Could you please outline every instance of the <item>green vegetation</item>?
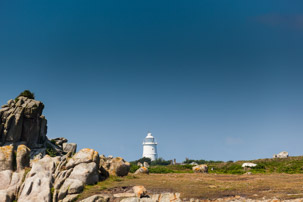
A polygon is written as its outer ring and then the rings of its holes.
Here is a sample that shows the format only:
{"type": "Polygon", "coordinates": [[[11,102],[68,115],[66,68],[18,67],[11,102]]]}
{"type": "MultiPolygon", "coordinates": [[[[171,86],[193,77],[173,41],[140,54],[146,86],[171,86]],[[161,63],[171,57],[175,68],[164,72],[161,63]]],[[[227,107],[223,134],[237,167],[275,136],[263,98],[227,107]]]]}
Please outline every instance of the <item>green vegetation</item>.
{"type": "Polygon", "coordinates": [[[19,94],[20,95],[16,97],[15,100],[17,102],[19,97],[22,96],[32,99],[35,99],[34,93],[33,93],[29,90],[25,90],[19,94]]]}
{"type": "Polygon", "coordinates": [[[203,160],[195,160],[186,158],[186,160],[182,162],[185,164],[189,164],[194,162],[198,164],[202,164],[217,163],[223,163],[223,161],[213,161],[211,160],[209,161],[201,159],[203,160]]]}
{"type": "Polygon", "coordinates": [[[149,172],[152,173],[192,173],[192,165],[168,165],[166,166],[160,165],[156,166],[152,166],[149,168],[149,172]]]}
{"type": "MultiPolygon", "coordinates": [[[[188,159],[183,162],[187,162],[188,164],[178,165],[168,165],[164,163],[171,161],[166,161],[162,159],[159,160],[158,163],[151,163],[149,170],[150,173],[192,173],[192,167],[194,166],[189,164],[190,163],[195,162],[199,164],[207,164],[209,168],[209,173],[226,174],[243,174],[247,172],[255,173],[262,173],[266,174],[277,173],[283,173],[294,174],[303,173],[303,156],[296,157],[291,157],[284,159],[262,159],[247,161],[235,161],[237,162],[229,161],[226,162],[220,161],[192,160],[188,159]],[[242,168],[242,164],[246,162],[251,162],[257,164],[257,166],[253,168],[245,168],[247,169],[242,168]]],[[[131,162],[131,167],[130,172],[133,173],[140,167],[133,163],[135,162],[131,162]]]]}
{"type": "Polygon", "coordinates": [[[154,161],[152,161],[150,165],[154,166],[159,165],[170,165],[171,163],[171,161],[169,160],[164,160],[164,159],[160,157],[161,158],[159,158],[154,161]]]}
{"type": "Polygon", "coordinates": [[[130,173],[134,173],[136,170],[140,168],[141,167],[135,164],[131,163],[130,169],[130,173]]]}
{"type": "Polygon", "coordinates": [[[149,158],[144,157],[142,158],[141,158],[135,161],[129,162],[132,164],[137,165],[139,162],[143,164],[145,162],[147,162],[150,166],[151,162],[151,159],[149,158]]]}
{"type": "Polygon", "coordinates": [[[208,164],[209,168],[209,173],[232,174],[243,174],[247,172],[256,173],[264,173],[268,174],[273,173],[286,173],[290,174],[303,173],[303,156],[300,156],[296,157],[291,157],[284,159],[261,159],[249,161],[226,162],[220,163],[210,163],[208,164]],[[253,168],[249,169],[244,169],[242,168],[242,164],[246,162],[251,162],[257,164],[257,166],[253,168]]]}
{"type": "Polygon", "coordinates": [[[55,157],[57,153],[54,149],[48,146],[46,149],[46,154],[47,154],[52,157],[55,157]]]}

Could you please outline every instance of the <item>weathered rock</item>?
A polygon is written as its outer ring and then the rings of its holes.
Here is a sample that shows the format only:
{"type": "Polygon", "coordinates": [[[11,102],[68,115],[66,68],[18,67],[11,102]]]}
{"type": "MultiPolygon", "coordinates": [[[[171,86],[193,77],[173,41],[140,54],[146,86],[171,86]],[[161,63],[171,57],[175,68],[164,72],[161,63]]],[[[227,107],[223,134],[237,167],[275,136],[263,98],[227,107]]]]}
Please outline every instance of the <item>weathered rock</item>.
{"type": "Polygon", "coordinates": [[[78,152],[68,161],[67,166],[66,164],[67,169],[74,167],[79,164],[82,163],[86,163],[95,162],[98,166],[99,164],[99,156],[98,152],[92,149],[91,149],[85,148],[87,149],[82,149],[78,152]]]}
{"type": "Polygon", "coordinates": [[[72,171],[72,169],[68,169],[70,170],[65,170],[61,171],[55,179],[55,182],[53,187],[55,188],[53,189],[60,189],[60,188],[66,179],[68,178],[72,171]]]}
{"type": "Polygon", "coordinates": [[[116,198],[120,198],[135,197],[136,196],[135,193],[129,193],[125,192],[127,193],[120,193],[114,194],[112,195],[116,198]]]}
{"type": "Polygon", "coordinates": [[[121,157],[117,157],[115,158],[111,158],[107,159],[107,161],[102,165],[100,165],[108,171],[110,175],[122,176],[126,176],[128,173],[130,169],[130,163],[126,161],[122,158],[121,157]]]}
{"type": "Polygon", "coordinates": [[[68,142],[68,140],[67,139],[63,137],[58,137],[60,138],[55,138],[50,140],[51,142],[62,147],[64,145],[62,144],[68,142]]]}
{"type": "Polygon", "coordinates": [[[13,146],[14,145],[6,145],[8,146],[4,146],[0,147],[0,171],[9,170],[13,170],[14,155],[13,146]]]}
{"type": "Polygon", "coordinates": [[[196,173],[208,173],[208,166],[205,164],[201,164],[203,165],[198,165],[193,167],[192,170],[196,173]]]}
{"type": "Polygon", "coordinates": [[[17,102],[14,100],[9,100],[6,106],[5,104],[0,111],[0,139],[3,144],[9,142],[15,142],[26,141],[28,148],[33,148],[43,146],[46,139],[47,127],[47,122],[44,116],[42,116],[42,113],[44,106],[42,102],[27,98],[28,97],[19,96],[17,102]]]}
{"type": "Polygon", "coordinates": [[[17,167],[17,171],[19,171],[25,169],[25,167],[29,167],[30,161],[30,149],[24,145],[19,145],[17,149],[16,160],[17,167]]]}
{"type": "Polygon", "coordinates": [[[58,200],[63,200],[67,195],[76,194],[77,194],[83,191],[84,185],[85,184],[81,181],[76,179],[68,179],[70,178],[66,179],[64,183],[60,189],[59,193],[58,194],[58,200]]]}
{"type": "Polygon", "coordinates": [[[66,196],[63,200],[62,202],[72,202],[76,200],[79,195],[80,194],[73,194],[66,196]]]}
{"type": "Polygon", "coordinates": [[[289,156],[288,152],[284,151],[283,151],[278,154],[276,154],[272,157],[275,158],[288,158],[289,156]]]}
{"type": "Polygon", "coordinates": [[[73,153],[72,154],[76,153],[77,148],[77,144],[75,143],[63,143],[63,146],[62,147],[64,152],[68,153],[69,152],[73,153]]]}
{"type": "Polygon", "coordinates": [[[32,163],[41,159],[46,155],[46,148],[41,148],[39,149],[31,149],[30,154],[30,167],[32,167],[32,163]]]}
{"type": "Polygon", "coordinates": [[[107,202],[111,199],[110,198],[108,195],[102,194],[96,194],[98,195],[94,195],[80,201],[81,202],[107,202]]]}
{"type": "Polygon", "coordinates": [[[98,166],[97,165],[95,162],[90,162],[92,163],[83,163],[76,165],[68,178],[69,179],[76,179],[81,181],[85,184],[91,185],[97,183],[99,180],[98,166]]]}
{"type": "Polygon", "coordinates": [[[19,188],[21,185],[23,177],[25,172],[23,171],[18,172],[13,172],[10,170],[0,171],[0,201],[12,201],[17,196],[17,192],[19,188]]]}
{"type": "Polygon", "coordinates": [[[180,193],[162,193],[159,198],[159,202],[164,202],[168,201],[181,202],[182,200],[180,198],[180,193]]]}
{"type": "Polygon", "coordinates": [[[41,201],[50,202],[51,200],[51,187],[53,179],[52,174],[54,173],[55,169],[55,164],[52,159],[52,158],[47,155],[42,159],[32,163],[34,164],[33,165],[31,170],[27,175],[25,180],[20,189],[19,199],[18,202],[37,201],[41,201]]]}
{"type": "Polygon", "coordinates": [[[140,202],[140,199],[136,197],[131,197],[123,199],[119,202],[140,202]]]}
{"type": "Polygon", "coordinates": [[[141,198],[145,196],[146,196],[147,191],[145,187],[143,186],[134,186],[133,189],[134,194],[135,192],[136,197],[141,198]]]}
{"type": "Polygon", "coordinates": [[[140,167],[142,168],[137,169],[134,174],[149,174],[149,172],[148,168],[144,167],[140,167]]]}

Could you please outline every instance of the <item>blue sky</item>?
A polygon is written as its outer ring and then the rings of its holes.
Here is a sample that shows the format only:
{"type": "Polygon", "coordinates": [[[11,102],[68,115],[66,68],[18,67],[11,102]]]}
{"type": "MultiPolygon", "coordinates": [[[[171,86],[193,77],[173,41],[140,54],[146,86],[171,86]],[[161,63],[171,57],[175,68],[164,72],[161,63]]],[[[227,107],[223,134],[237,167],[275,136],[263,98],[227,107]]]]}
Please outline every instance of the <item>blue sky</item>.
{"type": "Polygon", "coordinates": [[[4,104],[9,99],[16,97],[22,90],[29,89],[35,93],[37,99],[43,101],[46,106],[44,112],[48,121],[48,138],[65,137],[71,142],[76,142],[79,149],[88,147],[96,149],[100,154],[121,156],[128,160],[135,160],[142,156],[142,140],[150,130],[158,141],[159,156],[169,160],[175,158],[180,162],[186,158],[214,160],[231,160],[268,158],[281,151],[286,150],[292,155],[302,155],[303,127],[303,82],[302,78],[303,26],[303,1],[270,0],[266,1],[221,0],[197,1],[78,1],[41,1],[0,1],[0,103],[4,104]]]}

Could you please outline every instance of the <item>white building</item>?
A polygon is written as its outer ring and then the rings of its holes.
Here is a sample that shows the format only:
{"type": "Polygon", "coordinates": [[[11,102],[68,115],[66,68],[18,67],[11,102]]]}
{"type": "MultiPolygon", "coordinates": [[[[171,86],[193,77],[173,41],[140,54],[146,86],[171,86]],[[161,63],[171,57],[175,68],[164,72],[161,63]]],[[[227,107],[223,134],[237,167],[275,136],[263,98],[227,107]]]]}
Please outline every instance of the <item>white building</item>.
{"type": "Polygon", "coordinates": [[[153,161],[157,159],[158,158],[157,153],[157,143],[151,133],[148,133],[146,137],[143,142],[143,153],[142,157],[146,157],[151,159],[153,161]]]}

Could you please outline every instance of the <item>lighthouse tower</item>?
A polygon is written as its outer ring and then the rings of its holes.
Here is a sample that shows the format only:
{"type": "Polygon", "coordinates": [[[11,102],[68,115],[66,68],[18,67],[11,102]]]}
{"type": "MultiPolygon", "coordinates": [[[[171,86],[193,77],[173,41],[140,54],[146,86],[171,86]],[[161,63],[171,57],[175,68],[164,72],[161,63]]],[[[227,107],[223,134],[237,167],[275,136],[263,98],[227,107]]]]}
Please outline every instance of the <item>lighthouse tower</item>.
{"type": "Polygon", "coordinates": [[[148,133],[143,142],[143,155],[141,156],[149,158],[153,161],[157,159],[157,143],[151,133],[148,133]]]}

